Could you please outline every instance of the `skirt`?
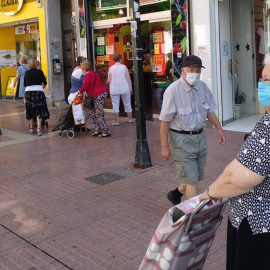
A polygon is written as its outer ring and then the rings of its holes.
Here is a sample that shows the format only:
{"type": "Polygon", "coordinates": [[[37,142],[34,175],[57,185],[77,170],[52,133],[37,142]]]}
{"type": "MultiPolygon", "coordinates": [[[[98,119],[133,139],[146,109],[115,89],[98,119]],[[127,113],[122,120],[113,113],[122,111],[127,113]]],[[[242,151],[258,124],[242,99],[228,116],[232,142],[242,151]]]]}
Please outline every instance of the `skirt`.
{"type": "Polygon", "coordinates": [[[248,222],[246,218],[241,222],[238,230],[233,227],[230,221],[228,221],[227,240],[227,265],[226,270],[265,270],[270,269],[269,253],[270,247],[270,233],[266,233],[258,234],[253,235],[248,222]]]}
{"type": "Polygon", "coordinates": [[[29,120],[36,117],[41,118],[44,120],[45,120],[49,119],[50,115],[47,106],[46,99],[45,95],[43,91],[26,91],[25,94],[25,99],[26,115],[26,119],[29,120]]]}

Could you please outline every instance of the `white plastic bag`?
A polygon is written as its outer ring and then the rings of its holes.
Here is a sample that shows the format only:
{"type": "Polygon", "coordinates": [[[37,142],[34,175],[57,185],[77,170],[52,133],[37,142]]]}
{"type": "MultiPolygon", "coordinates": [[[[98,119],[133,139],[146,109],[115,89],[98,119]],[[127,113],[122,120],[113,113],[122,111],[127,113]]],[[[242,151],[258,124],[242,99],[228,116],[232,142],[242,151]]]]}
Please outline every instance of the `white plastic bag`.
{"type": "Polygon", "coordinates": [[[73,104],[72,106],[73,116],[75,124],[76,125],[84,125],[85,123],[85,113],[83,107],[83,105],[82,104],[76,105],[73,104]]]}

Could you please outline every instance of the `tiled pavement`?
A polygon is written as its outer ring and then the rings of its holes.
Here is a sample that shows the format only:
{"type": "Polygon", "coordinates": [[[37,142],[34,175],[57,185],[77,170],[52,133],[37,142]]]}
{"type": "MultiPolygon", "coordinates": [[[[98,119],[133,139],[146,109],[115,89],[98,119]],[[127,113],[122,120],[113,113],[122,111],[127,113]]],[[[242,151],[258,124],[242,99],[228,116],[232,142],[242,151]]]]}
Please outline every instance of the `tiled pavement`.
{"type": "MultiPolygon", "coordinates": [[[[124,117],[118,127],[111,126],[112,116],[106,112],[106,117],[112,134],[110,138],[91,137],[90,133],[84,134],[77,133],[74,139],[69,139],[65,134],[59,138],[56,132],[52,132],[55,116],[58,109],[50,109],[51,115],[48,129],[42,137],[28,134],[28,124],[25,119],[24,108],[21,101],[12,102],[0,100],[0,127],[2,131],[0,138],[0,269],[24,270],[44,269],[133,270],[138,268],[152,236],[160,220],[171,205],[166,198],[166,193],[177,186],[174,176],[174,165],[162,160],[160,154],[159,121],[147,121],[147,136],[153,167],[143,170],[134,168],[136,133],[136,124],[129,124],[124,117]],[[105,185],[100,185],[85,179],[105,172],[117,174],[125,178],[105,185]]],[[[244,133],[238,132],[226,131],[227,144],[221,148],[218,143],[216,130],[206,128],[209,150],[204,181],[199,184],[200,193],[220,174],[226,165],[234,158],[242,143],[244,133]]],[[[225,212],[224,220],[218,232],[203,270],[225,270],[226,230],[227,216],[225,212]]],[[[92,128],[91,120],[87,125],[92,128]]]]}

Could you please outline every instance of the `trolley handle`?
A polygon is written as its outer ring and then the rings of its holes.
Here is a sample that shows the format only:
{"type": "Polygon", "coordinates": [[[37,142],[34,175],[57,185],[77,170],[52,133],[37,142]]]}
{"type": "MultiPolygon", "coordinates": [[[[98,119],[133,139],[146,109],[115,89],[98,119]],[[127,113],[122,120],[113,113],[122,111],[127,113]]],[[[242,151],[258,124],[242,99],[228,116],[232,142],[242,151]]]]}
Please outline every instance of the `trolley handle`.
{"type": "Polygon", "coordinates": [[[185,229],[185,232],[189,232],[190,228],[190,227],[195,216],[196,215],[212,200],[210,199],[206,199],[202,201],[201,201],[195,208],[190,215],[189,219],[188,220],[187,225],[185,229]]]}

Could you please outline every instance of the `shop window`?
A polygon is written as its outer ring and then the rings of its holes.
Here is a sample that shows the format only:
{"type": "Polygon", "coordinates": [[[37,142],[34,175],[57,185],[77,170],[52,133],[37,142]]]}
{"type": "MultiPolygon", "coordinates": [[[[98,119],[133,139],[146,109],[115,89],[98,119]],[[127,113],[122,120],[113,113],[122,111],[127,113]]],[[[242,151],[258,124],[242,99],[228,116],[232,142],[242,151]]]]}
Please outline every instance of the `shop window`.
{"type": "Polygon", "coordinates": [[[140,0],[140,13],[143,14],[151,13],[156,12],[170,10],[170,1],[166,0],[154,1],[156,0],[140,0]]]}
{"type": "MultiPolygon", "coordinates": [[[[91,9],[92,13],[92,17],[93,21],[95,21],[111,19],[117,18],[124,17],[128,16],[127,9],[127,5],[126,0],[95,0],[97,1],[92,1],[91,9]]],[[[141,14],[144,14],[156,12],[168,10],[170,10],[170,4],[169,0],[140,0],[140,10],[141,14]]]]}
{"type": "Polygon", "coordinates": [[[23,55],[27,56],[28,60],[34,58],[40,61],[40,42],[39,37],[40,39],[39,32],[39,28],[38,23],[34,23],[30,24],[17,26],[15,28],[16,50],[16,52],[18,56],[18,62],[21,55],[23,55]]]}
{"type": "Polygon", "coordinates": [[[127,16],[126,1],[127,0],[95,0],[97,1],[92,1],[91,7],[92,15],[92,20],[94,21],[111,19],[116,18],[125,17],[127,16]]]}
{"type": "MultiPolygon", "coordinates": [[[[172,81],[172,47],[171,22],[167,21],[150,23],[146,21],[141,23],[141,30],[143,53],[143,69],[144,75],[145,97],[146,104],[149,114],[159,114],[162,104],[163,94],[172,81]]],[[[133,79],[133,65],[131,39],[131,33],[130,24],[115,24],[112,28],[96,29],[94,30],[95,64],[97,73],[99,74],[105,87],[108,87],[107,83],[106,85],[109,67],[114,64],[112,57],[115,52],[122,54],[122,63],[128,67],[131,76],[133,79]]]]}

